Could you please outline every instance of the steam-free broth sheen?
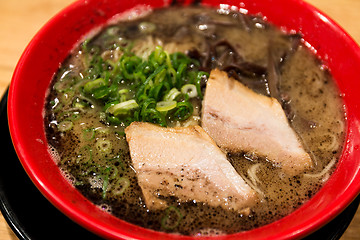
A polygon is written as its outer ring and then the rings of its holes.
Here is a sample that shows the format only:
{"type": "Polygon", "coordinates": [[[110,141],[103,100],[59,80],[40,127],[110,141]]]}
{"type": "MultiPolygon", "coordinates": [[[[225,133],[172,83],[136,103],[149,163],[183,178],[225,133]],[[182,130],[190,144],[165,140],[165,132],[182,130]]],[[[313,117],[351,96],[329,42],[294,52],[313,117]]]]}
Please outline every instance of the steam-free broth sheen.
{"type": "Polygon", "coordinates": [[[300,34],[286,34],[257,16],[250,16],[224,9],[210,9],[198,7],[173,7],[153,11],[139,18],[122,20],[108,26],[75,49],[61,66],[51,85],[45,108],[45,127],[50,148],[55,160],[64,174],[77,189],[99,207],[128,222],[153,230],[192,235],[208,235],[232,233],[255,228],[274,221],[292,212],[313,196],[329,178],[340,156],[344,139],[345,121],[341,96],[331,76],[326,68],[303,43],[300,34]],[[237,171],[260,196],[254,208],[244,212],[225,211],[220,207],[215,208],[196,201],[178,202],[176,197],[164,198],[170,207],[165,210],[149,210],[144,201],[131,160],[124,130],[132,121],[147,121],[167,127],[195,125],[201,125],[201,103],[209,71],[218,67],[256,92],[278,99],[282,105],[290,124],[301,140],[304,148],[310,154],[315,168],[294,176],[288,175],[261,156],[252,153],[236,152],[227,152],[228,159],[237,171]],[[185,79],[182,86],[163,84],[159,91],[151,90],[165,75],[175,79],[178,73],[185,79]],[[166,98],[172,98],[170,94],[163,96],[160,91],[174,88],[174,106],[155,105],[166,98]],[[161,100],[150,101],[148,96],[161,96],[161,100]],[[175,72],[171,70],[170,58],[175,69],[176,61],[180,61],[175,72]],[[143,81],[152,77],[149,88],[143,81]],[[187,84],[190,91],[184,93],[181,89],[187,84]],[[179,73],[182,63],[187,73],[179,73]],[[156,62],[150,66],[145,63],[149,59],[156,62]],[[191,96],[195,87],[198,95],[191,96]],[[136,70],[146,65],[139,74],[136,70]],[[159,70],[164,65],[165,72],[159,70]],[[151,68],[156,72],[152,76],[151,68]],[[182,55],[173,54],[180,51],[182,55]],[[146,89],[139,90],[143,85],[146,89]]]}

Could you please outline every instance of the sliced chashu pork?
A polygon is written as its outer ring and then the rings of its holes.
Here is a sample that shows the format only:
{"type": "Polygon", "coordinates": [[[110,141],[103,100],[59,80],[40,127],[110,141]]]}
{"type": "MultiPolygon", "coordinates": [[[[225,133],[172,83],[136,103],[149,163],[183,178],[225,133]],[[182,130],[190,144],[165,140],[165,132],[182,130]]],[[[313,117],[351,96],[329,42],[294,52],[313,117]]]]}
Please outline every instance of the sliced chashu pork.
{"type": "Polygon", "coordinates": [[[214,140],[220,147],[230,151],[241,152],[239,151],[252,152],[265,157],[276,165],[281,167],[284,172],[293,175],[308,169],[312,166],[312,161],[309,155],[303,148],[298,136],[290,126],[283,110],[280,104],[276,99],[256,93],[248,88],[238,81],[228,77],[227,73],[216,69],[212,71],[208,80],[203,102],[202,117],[202,127],[214,140]]]}
{"type": "Polygon", "coordinates": [[[249,187],[228,161],[226,155],[216,144],[200,126],[196,126],[169,128],[164,128],[153,124],[140,122],[133,122],[130,126],[125,129],[126,137],[129,145],[131,158],[138,178],[138,183],[142,190],[145,200],[145,202],[149,209],[162,209],[167,207],[167,203],[158,196],[173,196],[178,198],[182,202],[190,201],[203,202],[215,207],[220,205],[226,209],[232,209],[240,212],[256,203],[257,196],[253,189],[249,187]]]}

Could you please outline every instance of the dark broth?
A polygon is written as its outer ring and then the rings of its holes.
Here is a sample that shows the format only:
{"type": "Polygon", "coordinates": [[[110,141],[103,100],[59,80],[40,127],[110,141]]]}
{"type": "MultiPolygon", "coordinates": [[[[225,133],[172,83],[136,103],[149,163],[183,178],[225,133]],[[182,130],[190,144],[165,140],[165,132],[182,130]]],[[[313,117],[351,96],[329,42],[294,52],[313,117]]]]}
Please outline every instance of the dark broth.
{"type": "MultiPolygon", "coordinates": [[[[290,213],[312,197],[321,187],[331,174],[341,153],[344,137],[345,123],[341,97],[330,74],[313,53],[301,43],[299,35],[288,35],[257,17],[244,15],[236,12],[195,7],[181,8],[174,7],[154,11],[144,17],[130,21],[121,21],[104,29],[85,44],[91,55],[100,54],[104,60],[116,61],[120,53],[118,46],[127,47],[131,43],[136,54],[144,57],[158,45],[162,45],[165,51],[172,52],[180,51],[198,59],[203,64],[202,69],[207,71],[215,67],[227,70],[229,74],[243,82],[255,91],[267,95],[271,95],[270,78],[274,78],[269,72],[269,55],[273,56],[279,80],[279,94],[291,125],[302,140],[305,148],[310,154],[315,164],[313,171],[295,176],[288,176],[275,166],[258,156],[248,153],[228,153],[228,158],[240,175],[246,179],[263,197],[248,215],[216,208],[197,202],[180,203],[174,198],[168,198],[169,204],[178,208],[182,216],[180,224],[170,229],[162,226],[161,222],[165,215],[165,211],[151,211],[147,209],[131,163],[128,146],[123,132],[128,123],[112,124],[105,120],[102,107],[97,100],[83,93],[83,85],[90,80],[98,77],[95,69],[87,70],[83,45],[74,50],[62,65],[54,79],[47,100],[45,115],[45,126],[48,140],[55,159],[69,181],[96,205],[124,220],[154,230],[192,235],[233,233],[258,227],[276,220],[290,213]],[[251,66],[241,70],[232,68],[230,63],[235,51],[251,66]],[[217,46],[213,52],[219,59],[206,59],[209,55],[209,48],[217,46]]],[[[200,124],[201,100],[197,98],[193,100],[195,110],[193,116],[187,122],[169,121],[169,126],[200,124]]],[[[118,83],[127,85],[124,81],[118,83]]]]}

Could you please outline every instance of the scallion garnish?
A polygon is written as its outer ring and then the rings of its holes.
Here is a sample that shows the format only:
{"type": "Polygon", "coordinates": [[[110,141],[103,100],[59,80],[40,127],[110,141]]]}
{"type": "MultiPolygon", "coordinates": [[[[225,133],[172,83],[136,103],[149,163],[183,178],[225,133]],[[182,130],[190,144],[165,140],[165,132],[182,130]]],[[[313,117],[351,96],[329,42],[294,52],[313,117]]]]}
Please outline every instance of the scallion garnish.
{"type": "Polygon", "coordinates": [[[128,178],[124,177],[120,177],[116,182],[112,188],[112,193],[115,195],[122,195],[127,189],[130,185],[130,182],[128,178]]]}
{"type": "Polygon", "coordinates": [[[177,107],[177,102],[172,100],[170,101],[163,101],[157,102],[156,106],[156,110],[160,112],[166,112],[173,109],[177,107]]]}
{"type": "Polygon", "coordinates": [[[128,114],[131,110],[138,108],[139,106],[133,98],[132,100],[130,100],[113,105],[107,109],[108,112],[115,116],[124,115],[128,114]]]}
{"type": "Polygon", "coordinates": [[[61,122],[58,125],[58,127],[59,131],[63,132],[71,130],[73,126],[73,123],[72,122],[68,120],[65,120],[61,122]]]}
{"type": "Polygon", "coordinates": [[[176,228],[179,224],[183,216],[178,208],[174,206],[169,206],[165,211],[165,213],[161,221],[161,225],[163,229],[170,230],[176,228]]]}
{"type": "Polygon", "coordinates": [[[188,98],[192,98],[198,96],[197,89],[195,85],[193,84],[184,84],[186,85],[182,86],[181,91],[183,94],[186,94],[190,97],[188,98]]]}
{"type": "Polygon", "coordinates": [[[87,93],[93,93],[94,91],[95,90],[100,87],[105,86],[107,85],[105,80],[103,78],[99,78],[95,80],[89,82],[84,85],[84,91],[87,93]]]}
{"type": "Polygon", "coordinates": [[[90,146],[88,145],[83,146],[85,147],[80,148],[80,149],[76,158],[76,162],[77,164],[82,163],[80,164],[85,164],[92,160],[92,150],[90,146]]]}
{"type": "Polygon", "coordinates": [[[95,129],[93,128],[87,128],[89,129],[84,129],[83,132],[83,139],[87,141],[93,140],[95,136],[95,129]]]}
{"type": "Polygon", "coordinates": [[[181,94],[179,90],[177,88],[172,88],[164,97],[163,99],[164,101],[168,101],[175,100],[177,97],[178,96],[181,94]]]}
{"type": "MultiPolygon", "coordinates": [[[[104,61],[99,55],[92,55],[87,75],[87,82],[83,86],[83,92],[89,97],[91,97],[104,106],[103,109],[105,116],[101,115],[102,120],[115,125],[123,124],[127,125],[134,121],[143,121],[155,123],[163,126],[167,126],[169,121],[175,120],[179,121],[183,121],[189,118],[193,112],[193,107],[189,99],[197,97],[202,98],[201,87],[202,78],[209,76],[206,72],[199,71],[199,65],[198,61],[190,58],[182,53],[176,53],[170,54],[166,52],[158,45],[146,60],[133,54],[129,49],[125,49],[117,61],[110,60],[104,61]]],[[[76,107],[82,107],[77,102],[76,107]]]]}
{"type": "Polygon", "coordinates": [[[109,140],[103,139],[98,139],[96,143],[96,148],[101,152],[105,153],[109,153],[112,149],[112,144],[109,140]]]}

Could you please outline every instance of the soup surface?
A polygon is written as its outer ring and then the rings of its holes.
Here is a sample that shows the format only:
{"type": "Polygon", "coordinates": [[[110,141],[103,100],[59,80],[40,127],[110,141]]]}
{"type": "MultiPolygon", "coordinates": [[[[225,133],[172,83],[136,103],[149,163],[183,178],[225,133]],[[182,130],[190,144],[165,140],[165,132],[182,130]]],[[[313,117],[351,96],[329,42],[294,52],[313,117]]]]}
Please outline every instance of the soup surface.
{"type": "Polygon", "coordinates": [[[200,235],[234,233],[258,227],[276,220],[292,212],[313,196],[330,176],[341,153],[344,138],[345,124],[342,99],[329,72],[303,43],[300,34],[286,34],[257,16],[250,16],[224,9],[209,9],[201,7],[169,8],[157,10],[133,20],[123,20],[108,26],[76,48],[61,66],[51,85],[45,108],[45,127],[50,148],[58,165],[72,184],[96,205],[124,220],[154,230],[191,235],[200,235]],[[311,157],[315,166],[311,170],[292,177],[264,158],[247,152],[227,152],[227,158],[239,174],[261,196],[248,213],[227,210],[195,201],[181,202],[175,197],[164,198],[170,207],[165,210],[151,210],[146,206],[131,159],[124,129],[133,121],[147,121],[167,127],[201,125],[202,100],[210,70],[217,67],[258,93],[276,98],[281,104],[291,126],[300,138],[305,149],[311,157]],[[156,87],[156,81],[165,77],[183,79],[181,83],[163,85],[157,90],[146,86],[143,80],[153,78],[150,85],[156,87]],[[177,103],[173,106],[156,105],[164,98],[170,97],[175,93],[177,103]],[[184,92],[185,84],[191,90],[184,92]]]}

